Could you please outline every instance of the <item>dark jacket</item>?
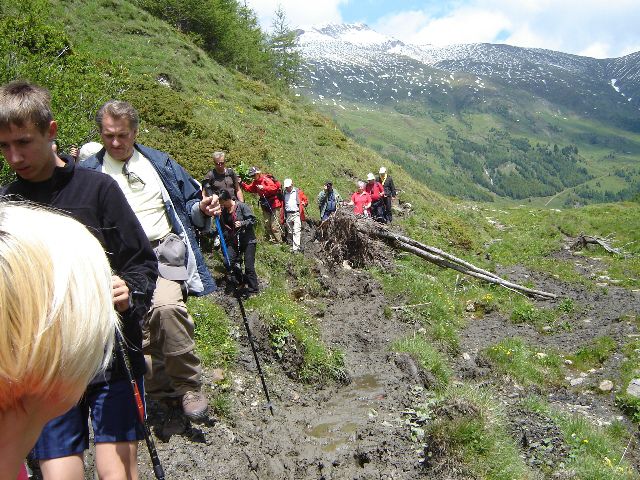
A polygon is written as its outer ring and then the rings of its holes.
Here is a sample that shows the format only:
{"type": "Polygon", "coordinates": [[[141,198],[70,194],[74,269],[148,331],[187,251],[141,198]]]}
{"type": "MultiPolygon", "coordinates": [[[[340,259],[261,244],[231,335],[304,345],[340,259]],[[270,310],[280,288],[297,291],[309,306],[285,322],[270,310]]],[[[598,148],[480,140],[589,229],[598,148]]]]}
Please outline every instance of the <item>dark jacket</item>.
{"type": "MultiPolygon", "coordinates": [[[[43,182],[29,182],[19,178],[1,190],[0,194],[11,200],[23,199],[50,206],[65,212],[84,225],[101,242],[114,273],[125,281],[132,295],[132,307],[122,315],[122,326],[135,376],[144,374],[144,360],[141,350],[142,343],[141,322],[150,305],[157,277],[157,262],[156,257],[142,228],[117,183],[106,175],[76,167],[71,157],[64,156],[65,166],[55,168],[52,178],[43,182]]],[[[119,357],[106,373],[106,378],[126,378],[126,373],[119,357]]],[[[73,248],[72,244],[59,246],[59,248],[73,248]]]]}
{"type": "Polygon", "coordinates": [[[380,175],[377,180],[384,188],[384,196],[395,198],[397,194],[395,186],[393,180],[391,176],[388,175],[383,179],[380,175]],[[384,183],[383,182],[384,179],[384,183]]]}
{"type": "Polygon", "coordinates": [[[257,242],[254,227],[256,223],[256,218],[253,213],[251,207],[247,204],[242,202],[236,201],[236,208],[233,214],[224,209],[222,213],[222,226],[227,244],[236,245],[239,243],[240,250],[244,250],[247,244],[257,242]],[[237,230],[235,227],[235,221],[239,221],[242,225],[237,230]]]}
{"type": "Polygon", "coordinates": [[[203,185],[207,182],[213,187],[212,189],[215,194],[219,194],[220,190],[226,190],[230,195],[232,199],[237,200],[236,193],[236,188],[240,189],[240,181],[238,176],[232,168],[225,168],[223,174],[219,174],[215,169],[209,171],[203,180],[203,185]]]}
{"type": "MultiPolygon", "coordinates": [[[[206,265],[196,239],[195,228],[207,231],[211,228],[211,218],[206,216],[200,211],[199,204],[202,197],[199,183],[195,180],[174,160],[166,153],[137,144],[134,147],[149,160],[161,179],[164,187],[163,198],[167,217],[174,233],[180,236],[188,247],[187,256],[187,270],[189,277],[186,281],[189,293],[198,296],[204,295],[212,292],[216,289],[216,284],[206,265]]],[[[102,172],[102,165],[104,160],[105,150],[103,149],[94,156],[81,163],[82,167],[102,172]]]]}

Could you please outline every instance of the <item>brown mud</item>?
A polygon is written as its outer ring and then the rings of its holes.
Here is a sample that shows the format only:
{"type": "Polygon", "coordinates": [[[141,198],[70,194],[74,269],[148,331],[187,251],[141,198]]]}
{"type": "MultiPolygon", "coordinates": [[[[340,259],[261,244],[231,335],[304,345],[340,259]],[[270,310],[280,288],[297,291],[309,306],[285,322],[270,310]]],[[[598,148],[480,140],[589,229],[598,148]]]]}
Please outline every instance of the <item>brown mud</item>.
{"type": "MultiPolygon", "coordinates": [[[[324,264],[317,244],[307,238],[305,255],[315,259],[325,295],[317,299],[302,299],[316,316],[324,343],[343,351],[350,382],[315,387],[293,380],[271,352],[260,320],[255,312],[247,312],[258,342],[259,353],[274,406],[274,417],[269,414],[235,300],[219,291],[212,297],[224,306],[239,328],[240,351],[235,369],[224,373],[231,379],[231,412],[228,418],[211,418],[203,424],[191,425],[178,418],[177,433],[171,434],[165,426],[177,421],[151,404],[150,417],[159,454],[167,479],[291,480],[354,479],[358,480],[435,478],[450,479],[475,478],[435,443],[426,446],[413,442],[402,412],[424,400],[430,379],[409,356],[389,352],[392,341],[410,335],[417,326],[402,322],[394,313],[387,319],[384,307],[394,303],[383,294],[381,287],[366,271],[324,264]],[[425,448],[430,448],[433,456],[424,463],[425,448]]],[[[516,325],[496,311],[477,318],[470,314],[465,329],[460,332],[460,354],[452,360],[457,379],[493,388],[509,415],[509,431],[520,446],[522,458],[533,468],[545,472],[551,466],[560,472],[568,451],[552,419],[520,409],[518,402],[532,393],[541,393],[535,388],[524,388],[494,373],[480,355],[481,350],[505,338],[517,336],[542,349],[553,349],[568,353],[602,335],[610,335],[621,345],[638,334],[637,327],[625,315],[640,312],[640,294],[610,284],[594,288],[566,283],[546,275],[512,267],[496,273],[516,282],[530,281],[539,288],[573,300],[578,307],[570,320],[572,329],[542,333],[529,324],[516,325]]],[[[606,378],[616,382],[621,353],[616,353],[600,368],[588,375],[582,384],[573,387],[568,384],[545,394],[550,402],[565,411],[584,415],[597,424],[606,425],[623,414],[614,406],[614,394],[595,394],[599,380],[606,378]]],[[[587,277],[599,271],[598,261],[564,251],[557,255],[573,260],[577,269],[587,277]]],[[[139,460],[141,479],[154,479],[145,445],[141,442],[139,460]]],[[[640,468],[639,442],[632,442],[626,457],[640,468]]],[[[211,369],[206,371],[205,383],[214,386],[211,369]]],[[[549,309],[557,302],[545,301],[538,304],[549,309]]],[[[446,413],[455,416],[456,407],[446,413]]]]}

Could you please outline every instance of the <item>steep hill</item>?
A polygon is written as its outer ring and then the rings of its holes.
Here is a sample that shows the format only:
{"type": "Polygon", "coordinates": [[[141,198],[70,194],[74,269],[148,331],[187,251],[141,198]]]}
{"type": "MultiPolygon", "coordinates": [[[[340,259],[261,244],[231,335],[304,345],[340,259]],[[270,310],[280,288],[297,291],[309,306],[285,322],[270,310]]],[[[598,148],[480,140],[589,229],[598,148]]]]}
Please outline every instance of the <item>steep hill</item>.
{"type": "Polygon", "coordinates": [[[564,198],[555,198],[556,204],[632,198],[638,191],[640,143],[640,52],[616,59],[599,60],[540,49],[526,49],[505,45],[475,44],[438,48],[410,45],[374,32],[365,25],[327,25],[299,33],[300,48],[309,66],[299,91],[330,112],[349,134],[389,156],[431,187],[445,193],[471,198],[490,199],[489,192],[512,198],[550,197],[564,191],[564,198]],[[532,173],[544,160],[537,158],[527,159],[529,150],[521,150],[512,156],[510,142],[496,145],[493,130],[501,131],[534,145],[577,147],[575,158],[555,158],[553,162],[566,164],[562,169],[541,167],[549,173],[532,173]],[[600,178],[622,168],[630,181],[600,178]],[[464,185],[456,190],[447,185],[446,176],[459,176],[464,185]],[[474,161],[455,161],[456,152],[462,152],[474,161]],[[398,131],[397,123],[412,125],[413,131],[398,131]],[[415,139],[416,129],[431,145],[415,139]],[[381,140],[389,130],[394,130],[394,138],[381,140]]]}
{"type": "MultiPolygon", "coordinates": [[[[287,246],[258,242],[257,264],[261,293],[244,303],[275,408],[275,417],[269,417],[236,299],[230,295],[220,257],[204,235],[200,242],[221,289],[208,297],[188,300],[196,325],[197,347],[206,365],[205,381],[212,408],[211,419],[198,426],[153,401],[148,403],[149,420],[168,479],[304,480],[331,479],[515,479],[566,478],[637,479],[640,457],[637,441],[627,444],[640,414],[640,400],[626,388],[637,380],[640,270],[640,214],[637,204],[617,203],[562,211],[453,202],[433,193],[400,166],[389,169],[402,193],[392,229],[457,256],[514,281],[543,288],[558,295],[557,301],[534,300],[439,267],[390,246],[366,242],[345,227],[345,245],[331,237],[322,242],[313,200],[304,233],[305,255],[292,254],[287,246]],[[634,256],[613,256],[599,249],[569,248],[581,231],[604,238],[634,256]],[[612,391],[598,389],[604,379],[613,383],[612,391]]],[[[227,149],[231,165],[243,171],[253,163],[283,178],[289,175],[313,199],[324,180],[331,178],[345,197],[354,188],[353,181],[390,162],[382,155],[356,144],[312,105],[217,64],[192,42],[189,32],[179,32],[124,0],[17,1],[10,16],[0,3],[0,55],[7,66],[1,73],[3,82],[14,76],[33,78],[51,89],[61,128],[61,148],[96,137],[91,120],[99,103],[111,97],[127,98],[141,111],[141,142],[168,151],[198,179],[208,170],[213,149],[227,149]],[[54,7],[29,13],[33,3],[54,7]]],[[[422,114],[451,141],[457,135],[440,112],[423,107],[422,114]]],[[[534,144],[528,147],[549,159],[547,168],[555,168],[555,159],[577,155],[573,149],[540,149],[534,144]]],[[[495,130],[495,143],[527,148],[520,137],[495,130]]],[[[399,120],[383,134],[390,136],[415,118],[389,110],[399,120]]],[[[140,445],[140,478],[152,478],[149,458],[140,445]]],[[[437,152],[441,145],[422,141],[425,147],[437,152]]],[[[464,182],[441,174],[451,184],[464,182]]],[[[459,161],[469,161],[462,150],[459,161]]]]}

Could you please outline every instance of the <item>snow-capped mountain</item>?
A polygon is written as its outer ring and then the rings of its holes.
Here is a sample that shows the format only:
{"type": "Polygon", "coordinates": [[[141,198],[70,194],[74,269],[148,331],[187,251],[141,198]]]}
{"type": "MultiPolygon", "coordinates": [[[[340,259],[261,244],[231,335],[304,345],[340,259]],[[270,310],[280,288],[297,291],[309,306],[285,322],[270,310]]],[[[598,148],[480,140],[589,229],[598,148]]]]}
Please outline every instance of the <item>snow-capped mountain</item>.
{"type": "Polygon", "coordinates": [[[608,120],[640,132],[640,52],[614,59],[596,59],[547,50],[522,48],[499,44],[472,44],[443,47],[412,45],[378,33],[363,24],[324,25],[299,31],[299,46],[307,66],[301,90],[316,101],[339,105],[344,101],[368,102],[385,104],[423,99],[431,104],[456,109],[473,107],[502,96],[511,99],[527,96],[552,103],[580,114],[608,120]]]}

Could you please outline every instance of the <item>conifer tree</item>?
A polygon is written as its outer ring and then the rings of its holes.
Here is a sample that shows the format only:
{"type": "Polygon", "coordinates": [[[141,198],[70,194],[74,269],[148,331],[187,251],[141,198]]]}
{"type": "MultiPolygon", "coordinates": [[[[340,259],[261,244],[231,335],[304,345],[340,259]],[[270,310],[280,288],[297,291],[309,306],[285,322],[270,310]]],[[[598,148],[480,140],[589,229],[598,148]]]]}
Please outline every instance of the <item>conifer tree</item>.
{"type": "Polygon", "coordinates": [[[297,33],[289,28],[284,10],[280,4],[275,12],[272,24],[272,31],[269,42],[273,59],[275,74],[277,78],[284,86],[288,86],[292,85],[298,81],[300,77],[300,69],[302,65],[302,58],[297,48],[297,33]]]}

